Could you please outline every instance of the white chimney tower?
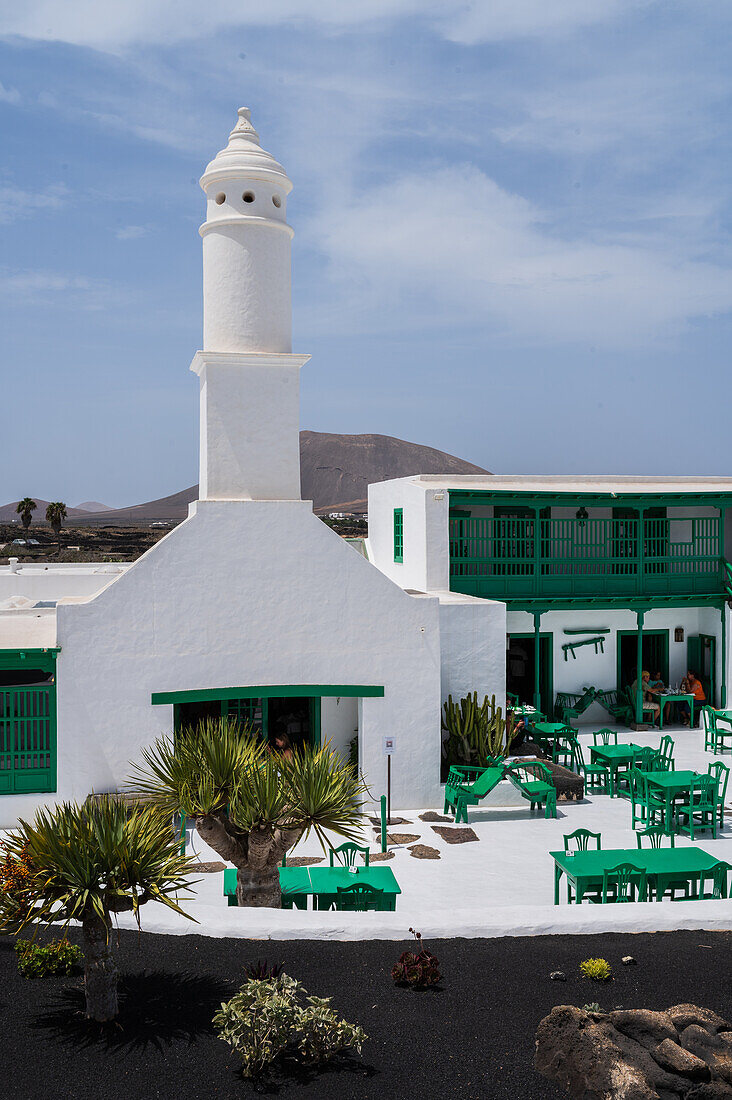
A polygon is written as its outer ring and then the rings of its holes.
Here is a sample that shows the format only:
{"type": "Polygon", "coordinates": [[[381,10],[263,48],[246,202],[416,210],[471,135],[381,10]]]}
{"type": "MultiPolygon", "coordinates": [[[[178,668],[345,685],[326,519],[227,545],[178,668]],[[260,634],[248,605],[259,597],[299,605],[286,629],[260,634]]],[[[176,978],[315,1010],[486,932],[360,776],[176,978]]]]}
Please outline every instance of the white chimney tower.
{"type": "Polygon", "coordinates": [[[291,354],[291,241],[293,232],[286,222],[286,199],[293,186],[282,167],[260,144],[247,107],[238,109],[239,120],[230,135],[228,144],[209,164],[199,182],[207,197],[207,218],[199,231],[203,239],[203,350],[197,353],[190,367],[200,377],[200,500],[251,500],[300,499],[299,426],[299,370],[310,356],[291,354]]]}

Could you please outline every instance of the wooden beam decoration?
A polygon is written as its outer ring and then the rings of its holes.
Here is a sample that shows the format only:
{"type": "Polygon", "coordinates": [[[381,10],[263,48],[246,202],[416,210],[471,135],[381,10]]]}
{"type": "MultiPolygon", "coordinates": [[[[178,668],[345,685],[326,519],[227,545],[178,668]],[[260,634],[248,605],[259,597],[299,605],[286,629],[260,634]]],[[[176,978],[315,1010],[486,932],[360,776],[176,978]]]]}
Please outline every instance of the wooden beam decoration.
{"type": "Polygon", "coordinates": [[[566,661],[570,660],[567,653],[571,653],[573,659],[577,660],[577,654],[574,650],[579,649],[583,646],[594,646],[595,653],[604,653],[605,639],[599,634],[596,638],[583,638],[582,641],[566,641],[564,646],[561,647],[564,652],[566,661]]]}

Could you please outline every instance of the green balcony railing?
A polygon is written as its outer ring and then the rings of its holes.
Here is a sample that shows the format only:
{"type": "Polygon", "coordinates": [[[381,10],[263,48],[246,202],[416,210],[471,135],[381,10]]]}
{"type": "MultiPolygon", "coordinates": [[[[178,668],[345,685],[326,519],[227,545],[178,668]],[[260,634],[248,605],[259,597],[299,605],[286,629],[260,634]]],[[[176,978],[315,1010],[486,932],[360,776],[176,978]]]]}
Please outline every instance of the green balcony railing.
{"type": "Polygon", "coordinates": [[[723,594],[725,590],[722,525],[719,516],[687,519],[649,519],[642,521],[632,519],[500,518],[453,517],[450,521],[450,557],[451,589],[469,594],[495,598],[520,599],[562,599],[586,596],[632,597],[723,594]]]}

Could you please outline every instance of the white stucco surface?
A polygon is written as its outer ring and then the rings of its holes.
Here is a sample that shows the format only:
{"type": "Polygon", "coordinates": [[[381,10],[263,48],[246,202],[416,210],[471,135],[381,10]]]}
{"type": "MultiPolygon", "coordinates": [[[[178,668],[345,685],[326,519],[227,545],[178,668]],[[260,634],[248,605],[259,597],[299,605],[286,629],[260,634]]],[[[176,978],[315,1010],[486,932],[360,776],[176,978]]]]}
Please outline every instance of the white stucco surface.
{"type": "MultiPolygon", "coordinates": [[[[393,764],[393,799],[403,806],[420,806],[437,800],[439,785],[440,731],[440,658],[438,601],[412,597],[400,590],[313,515],[309,502],[203,502],[198,503],[192,516],[166,536],[93,600],[59,605],[57,642],[58,798],[85,798],[90,791],[114,790],[124,783],[143,746],[172,728],[172,706],[151,706],[151,693],[266,685],[371,685],[384,687],[384,697],[364,698],[360,708],[359,744],[362,770],[378,796],[386,789],[386,766],[381,747],[384,733],[398,737],[393,764]]],[[[8,795],[0,799],[0,825],[12,825],[21,809],[28,813],[29,799],[8,795]]],[[[39,795],[33,805],[50,799],[39,795]]]]}
{"type": "MultiPolygon", "coordinates": [[[[200,922],[196,925],[156,905],[145,906],[142,925],[147,931],[279,939],[302,938],[335,939],[407,939],[409,926],[420,928],[425,938],[546,934],[615,931],[638,932],[692,928],[714,930],[732,928],[732,900],[567,906],[566,885],[562,879],[560,906],[553,905],[554,873],[550,850],[563,850],[563,835],[581,827],[601,832],[603,848],[636,849],[628,800],[598,795],[580,802],[559,802],[556,821],[531,814],[525,802],[508,804],[498,788],[481,807],[469,810],[469,822],[480,841],[449,846],[412,811],[405,814],[410,823],[392,831],[418,833],[422,842],[440,850],[441,860],[416,860],[403,845],[389,863],[402,890],[394,913],[353,913],[257,910],[228,907],[222,894],[222,874],[202,875],[185,909],[200,922]]],[[[702,732],[672,728],[677,766],[704,771],[714,757],[704,752],[702,732]]],[[[715,840],[703,833],[695,844],[732,864],[732,816],[715,840]]],[[[219,858],[194,834],[189,836],[189,851],[205,861],[219,858]]],[[[312,837],[299,845],[293,854],[323,854],[312,837]]],[[[639,742],[656,746],[660,738],[657,731],[633,735],[639,742]]],[[[580,738],[587,747],[592,739],[584,726],[580,738]]],[[[366,835],[374,852],[379,849],[370,829],[366,835]]],[[[134,928],[134,920],[126,916],[119,924],[134,928]]],[[[677,846],[691,844],[688,838],[678,837],[677,846]]],[[[632,736],[624,729],[618,739],[632,736]]],[[[732,765],[729,752],[723,759],[732,765]]]]}

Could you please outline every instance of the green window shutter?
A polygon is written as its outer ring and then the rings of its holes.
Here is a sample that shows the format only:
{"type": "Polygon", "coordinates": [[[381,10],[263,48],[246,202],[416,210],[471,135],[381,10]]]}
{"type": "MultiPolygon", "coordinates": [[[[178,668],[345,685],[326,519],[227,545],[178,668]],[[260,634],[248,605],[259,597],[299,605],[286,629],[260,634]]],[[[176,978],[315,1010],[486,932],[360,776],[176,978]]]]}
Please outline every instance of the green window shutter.
{"type": "Polygon", "coordinates": [[[394,555],[394,561],[398,563],[403,563],[403,508],[395,508],[393,514],[393,533],[394,555]]]}
{"type": "MultiPolygon", "coordinates": [[[[0,689],[0,794],[48,793],[56,790],[56,766],[57,762],[55,677],[50,675],[47,684],[22,684],[8,683],[0,689]]],[[[11,660],[9,654],[5,654],[4,669],[11,673],[4,679],[12,680],[12,671],[25,672],[27,667],[37,668],[42,662],[31,656],[27,658],[18,655],[17,662],[11,660]]],[[[47,659],[51,668],[55,668],[55,653],[47,659]]]]}

